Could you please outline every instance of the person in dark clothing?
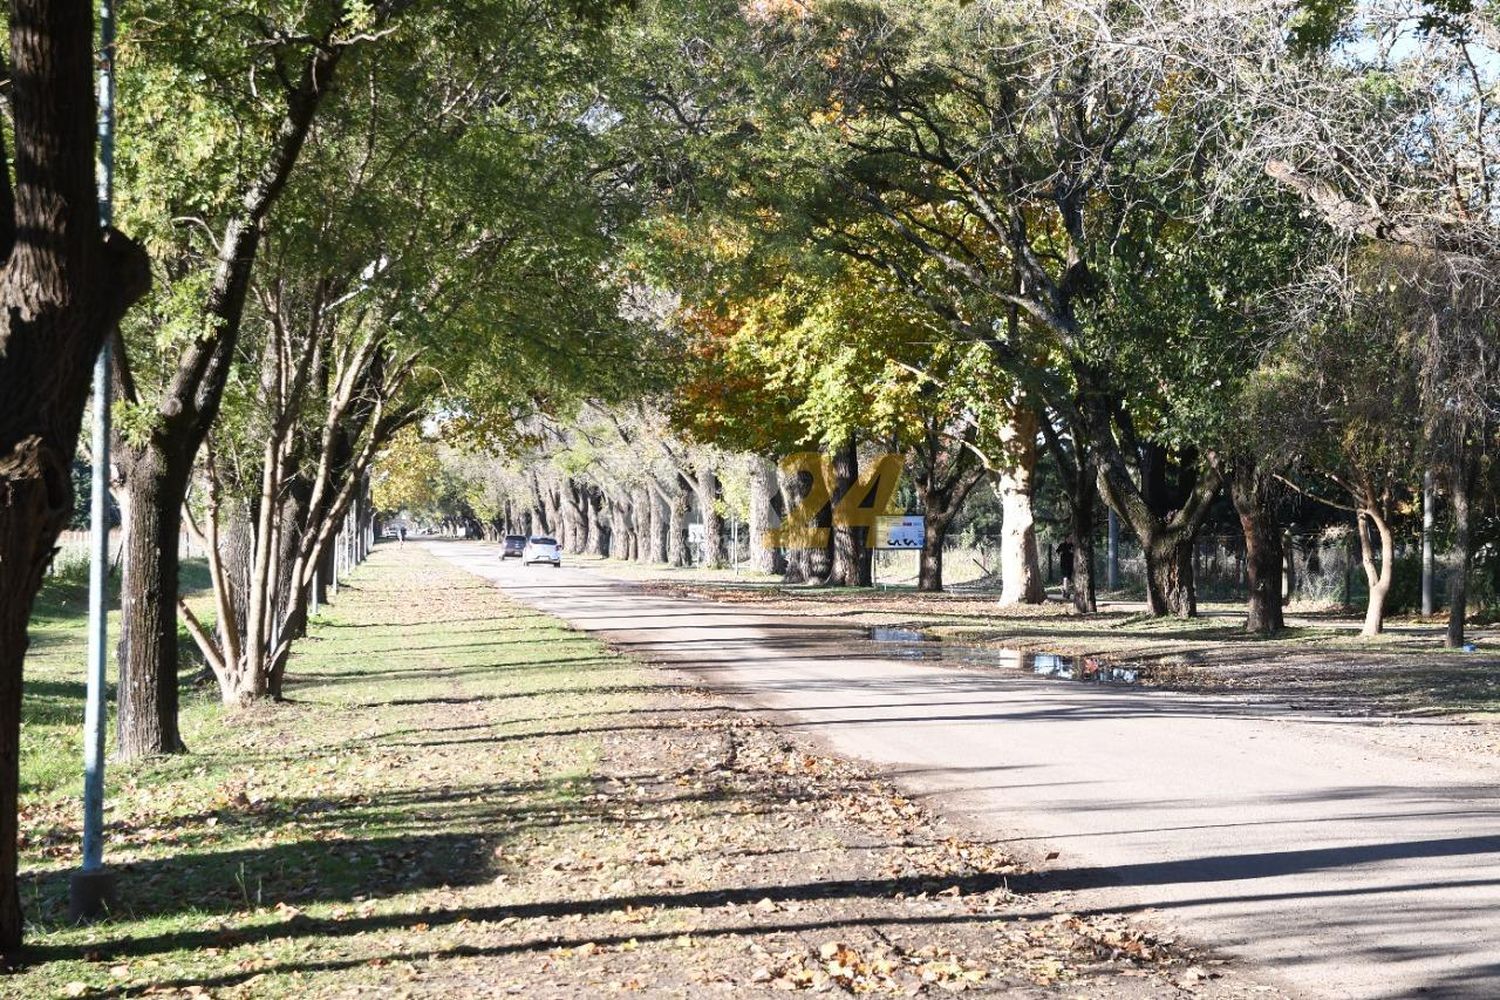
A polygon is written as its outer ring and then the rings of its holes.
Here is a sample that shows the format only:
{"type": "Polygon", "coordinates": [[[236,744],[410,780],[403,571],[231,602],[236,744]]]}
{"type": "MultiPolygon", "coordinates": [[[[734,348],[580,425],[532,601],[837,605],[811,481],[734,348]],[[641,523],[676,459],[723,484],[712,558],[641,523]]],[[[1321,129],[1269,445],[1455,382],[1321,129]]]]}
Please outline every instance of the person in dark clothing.
{"type": "Polygon", "coordinates": [[[1062,580],[1062,596],[1066,599],[1071,597],[1072,585],[1074,570],[1074,560],[1075,548],[1071,540],[1065,539],[1057,548],[1062,580]]]}

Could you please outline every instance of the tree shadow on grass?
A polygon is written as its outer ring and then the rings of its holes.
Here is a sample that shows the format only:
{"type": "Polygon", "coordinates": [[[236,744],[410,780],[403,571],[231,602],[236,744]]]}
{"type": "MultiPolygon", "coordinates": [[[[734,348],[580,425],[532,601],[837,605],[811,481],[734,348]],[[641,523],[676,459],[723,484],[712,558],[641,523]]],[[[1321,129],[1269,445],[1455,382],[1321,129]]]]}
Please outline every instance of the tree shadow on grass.
{"type": "MultiPolygon", "coordinates": [[[[485,861],[492,851],[496,837],[451,832],[435,834],[399,834],[347,840],[310,840],[208,853],[189,853],[116,865],[120,917],[139,920],[189,912],[223,916],[281,903],[292,905],[384,898],[427,888],[476,884],[488,878],[485,861]]],[[[52,871],[32,876],[25,892],[32,918],[44,925],[60,925],[65,920],[69,871],[52,871]]]]}
{"type": "MultiPolygon", "coordinates": [[[[528,832],[584,825],[621,826],[658,822],[650,815],[636,815],[634,805],[594,794],[605,784],[659,780],[660,775],[646,773],[593,779],[496,782],[400,789],[344,797],[284,796],[253,802],[246,800],[196,814],[172,816],[174,855],[116,864],[121,918],[140,920],[189,913],[226,916],[282,903],[290,905],[375,900],[433,888],[475,886],[491,880],[497,846],[528,832]],[[212,838],[251,836],[256,831],[288,830],[297,840],[263,846],[216,849],[212,838]],[[347,837],[350,829],[383,831],[367,837],[347,837]]],[[[30,915],[42,926],[60,926],[66,917],[69,870],[53,870],[22,876],[30,915]]],[[[725,791],[712,784],[653,798],[658,808],[726,800],[725,791]]],[[[741,798],[738,815],[765,815],[779,808],[774,795],[741,798]]],[[[825,793],[830,798],[841,792],[835,785],[825,793]]]]}
{"type": "MultiPolygon", "coordinates": [[[[906,915],[877,912],[879,903],[955,888],[965,897],[1009,889],[1055,891],[1059,881],[1074,885],[1094,882],[1077,870],[1019,878],[988,872],[945,876],[923,875],[735,885],[719,889],[643,892],[496,905],[456,906],[449,909],[393,912],[314,920],[300,915],[230,931],[213,928],[182,930],[87,944],[33,948],[31,958],[44,961],[90,957],[121,958],[286,940],[338,940],[374,932],[412,932],[467,922],[488,923],[600,916],[633,908],[696,911],[692,933],[698,937],[797,932],[859,926],[909,925],[927,927],[966,922],[995,924],[1048,918],[1050,911],[1028,912],[1023,897],[1010,912],[906,915]],[[836,918],[759,922],[751,909],[764,898],[778,905],[837,900],[853,904],[836,918]]],[[[1204,858],[1184,866],[1136,866],[1110,872],[1110,882],[1146,886],[1183,881],[1251,880],[1243,891],[1184,901],[1180,905],[1204,905],[1226,900],[1291,901],[1331,897],[1379,899],[1393,893],[1423,892],[1447,883],[1376,884],[1358,889],[1309,887],[1256,895],[1254,879],[1382,860],[1442,857],[1493,851],[1496,838],[1455,838],[1451,840],[1400,842],[1365,847],[1204,858]]],[[[317,955],[254,972],[335,972],[377,959],[406,960],[499,956],[573,946],[552,933],[542,932],[493,945],[451,945],[436,949],[415,947],[377,956],[348,957],[343,946],[331,945],[332,957],[317,955]]],[[[233,972],[154,983],[155,988],[220,987],[242,982],[253,973],[233,972]]],[[[682,930],[658,931],[636,928],[615,938],[591,934],[576,941],[603,946],[676,937],[682,930]]],[[[394,852],[399,860],[409,848],[400,840],[393,844],[377,841],[360,845],[365,850],[394,852]]],[[[1493,985],[1482,973],[1475,972],[1471,986],[1493,985]]],[[[1389,960],[1390,956],[1365,953],[1370,960],[1389,960]]],[[[1088,916],[1099,911],[1084,908],[1075,912],[1088,916]]],[[[1471,883],[1492,886],[1494,879],[1471,883]]]]}

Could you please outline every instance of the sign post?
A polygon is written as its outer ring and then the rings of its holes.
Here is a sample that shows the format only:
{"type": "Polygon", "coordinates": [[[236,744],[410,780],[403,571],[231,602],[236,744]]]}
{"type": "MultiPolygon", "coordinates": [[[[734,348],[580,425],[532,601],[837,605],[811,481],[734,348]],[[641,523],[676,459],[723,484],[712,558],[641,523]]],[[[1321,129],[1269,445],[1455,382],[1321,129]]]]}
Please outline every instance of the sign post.
{"type": "MultiPolygon", "coordinates": [[[[873,547],[876,551],[883,550],[904,550],[921,552],[925,538],[925,515],[877,515],[873,547]]],[[[872,555],[872,583],[874,583],[875,561],[872,555]]]]}

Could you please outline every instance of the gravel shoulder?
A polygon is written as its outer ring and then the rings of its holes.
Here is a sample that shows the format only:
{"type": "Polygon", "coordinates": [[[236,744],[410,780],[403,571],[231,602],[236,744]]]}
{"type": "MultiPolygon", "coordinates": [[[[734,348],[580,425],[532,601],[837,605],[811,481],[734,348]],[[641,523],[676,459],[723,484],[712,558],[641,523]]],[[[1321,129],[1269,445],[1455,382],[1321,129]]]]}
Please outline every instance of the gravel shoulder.
{"type": "MultiPolygon", "coordinates": [[[[781,584],[778,577],[736,577],[733,573],[580,559],[576,563],[607,577],[633,583],[649,593],[881,628],[912,630],[945,646],[943,658],[976,668],[992,658],[965,654],[968,650],[1042,652],[1131,668],[1145,685],[1182,691],[1235,692],[1278,699],[1296,706],[1351,715],[1437,715],[1490,728],[1500,720],[1500,628],[1490,624],[1470,628],[1475,652],[1456,652],[1442,648],[1443,623],[1435,619],[1392,617],[1383,636],[1371,639],[1358,636],[1359,619],[1351,614],[1308,608],[1288,609],[1288,628],[1271,640],[1244,634],[1242,609],[1235,605],[1206,603],[1195,620],[1151,620],[1132,602],[1104,602],[1098,615],[1080,616],[1058,599],[1039,606],[1000,607],[993,592],[965,589],[930,595],[908,589],[856,590],[781,584]]],[[[1498,728],[1489,744],[1500,744],[1498,728]]]]}

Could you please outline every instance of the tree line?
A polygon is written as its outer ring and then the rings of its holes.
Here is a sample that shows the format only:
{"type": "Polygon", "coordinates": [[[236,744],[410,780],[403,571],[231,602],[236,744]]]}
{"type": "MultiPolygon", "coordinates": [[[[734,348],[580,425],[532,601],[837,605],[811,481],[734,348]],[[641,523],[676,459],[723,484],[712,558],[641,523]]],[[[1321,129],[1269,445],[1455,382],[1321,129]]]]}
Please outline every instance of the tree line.
{"type": "Polygon", "coordinates": [[[867,583],[864,529],[833,523],[836,505],[861,482],[858,453],[900,452],[928,522],[922,585],[939,587],[942,534],[968,493],[987,479],[1007,497],[1007,598],[1036,600],[1034,542],[1025,541],[1039,459],[1062,485],[1078,551],[1077,610],[1094,611],[1097,524],[1106,508],[1140,541],[1151,614],[1195,615],[1193,543],[1212,511],[1229,502],[1243,536],[1249,580],[1248,629],[1267,634],[1281,627],[1287,509],[1304,502],[1349,521],[1367,581],[1366,635],[1381,632],[1400,539],[1424,503],[1441,507],[1449,547],[1448,645],[1463,644],[1471,564],[1494,536],[1496,402],[1495,90],[1500,61],[1496,5],[1472,2],[1307,4],[1283,0],[913,4],[878,0],[722,3],[642,3],[628,63],[610,77],[614,128],[637,153],[643,210],[621,246],[630,276],[650,292],[670,341],[633,405],[667,424],[655,456],[628,469],[644,487],[585,461],[596,413],[567,411],[507,503],[550,526],[548,494],[597,493],[604,523],[629,537],[695,490],[697,463],[660,457],[701,447],[746,459],[783,517],[815,487],[806,473],[773,487],[772,461],[787,454],[822,450],[830,459],[820,513],[827,551],[792,546],[781,554],[790,578],[867,583]]]}
{"type": "Polygon", "coordinates": [[[1451,540],[1448,642],[1463,642],[1469,566],[1495,539],[1496,319],[1495,91],[1500,42],[1495,5],[1477,0],[1335,3],[1288,0],[478,0],[223,4],[145,0],[120,12],[116,228],[101,229],[96,210],[90,5],[79,0],[11,0],[0,237],[0,781],[0,949],[20,942],[15,812],[26,619],[70,502],[89,364],[107,341],[117,357],[114,485],[125,533],[118,726],[121,756],[184,752],[176,721],[184,629],[230,705],[276,698],[343,529],[424,491],[457,522],[560,533],[573,550],[678,562],[696,509],[709,563],[724,559],[722,519],[744,520],[758,568],[854,586],[869,582],[868,500],[882,488],[875,454],[896,453],[927,524],[920,584],[940,588],[942,537],[975,489],[993,489],[1004,510],[1006,600],[1040,599],[1032,506],[1042,470],[1059,485],[1077,548],[1076,609],[1095,610],[1095,528],[1107,508],[1141,542],[1152,614],[1196,614],[1192,542],[1226,498],[1245,536],[1252,632],[1280,627],[1285,498],[1299,494],[1354,524],[1370,594],[1365,631],[1380,631],[1400,533],[1431,473],[1451,540]],[[185,527],[208,551],[214,612],[200,617],[180,601],[178,537],[185,527]],[[761,544],[805,510],[795,544],[761,544]]]}

